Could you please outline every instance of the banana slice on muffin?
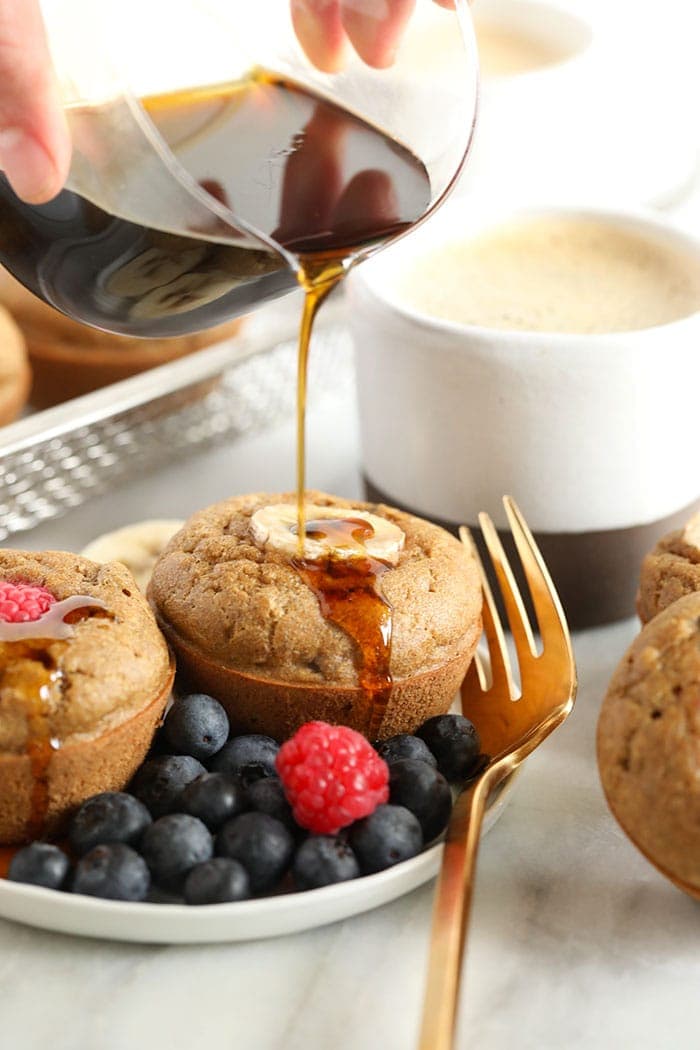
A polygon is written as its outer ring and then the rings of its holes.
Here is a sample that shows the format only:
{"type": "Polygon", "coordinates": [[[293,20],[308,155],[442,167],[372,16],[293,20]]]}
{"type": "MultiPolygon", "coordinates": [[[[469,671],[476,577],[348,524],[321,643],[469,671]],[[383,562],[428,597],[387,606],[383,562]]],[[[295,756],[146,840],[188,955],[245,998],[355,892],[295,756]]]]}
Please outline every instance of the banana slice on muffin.
{"type": "MultiPolygon", "coordinates": [[[[393,564],[397,563],[405,542],[405,534],[399,526],[382,517],[355,507],[343,514],[344,519],[350,523],[369,527],[360,529],[361,538],[354,535],[357,530],[349,529],[346,535],[333,537],[333,542],[319,530],[315,533],[307,530],[303,546],[303,556],[310,560],[323,557],[331,551],[340,559],[350,559],[362,554],[393,564]]],[[[257,543],[293,557],[299,554],[299,542],[297,533],[298,519],[296,504],[282,503],[261,507],[251,516],[251,533],[257,543]]],[[[331,522],[339,517],[337,507],[306,504],[304,510],[306,522],[331,522]]]]}
{"type": "MultiPolygon", "coordinates": [[[[324,614],[324,605],[294,561],[298,548],[295,495],[258,493],[224,501],[195,514],[169,543],[155,567],[148,593],[159,624],[177,655],[178,666],[195,689],[213,694],[225,705],[235,728],[287,739],[306,721],[318,719],[350,726],[366,733],[372,722],[372,698],[360,683],[361,652],[348,631],[324,614]]],[[[388,662],[392,687],[376,736],[412,731],[427,718],[447,711],[470,663],[481,629],[481,588],[473,555],[449,533],[426,521],[387,506],[352,502],[320,493],[307,493],[306,527],[316,525],[319,538],[306,532],[304,565],[315,552],[310,543],[325,544],[325,557],[333,530],[319,527],[321,521],[351,522],[350,535],[357,528],[366,556],[382,561],[381,598],[390,612],[388,662]],[[366,545],[373,539],[380,546],[373,556],[366,545]]],[[[334,549],[335,566],[348,553],[334,549]]]]}
{"type": "Polygon", "coordinates": [[[86,798],[101,791],[122,790],[144,758],[170,695],[174,669],[167,646],[128,569],[118,564],[100,565],[71,553],[0,550],[0,837],[0,844],[12,844],[60,831],[72,811],[86,798]],[[66,622],[62,617],[66,604],[74,608],[66,622]]]}

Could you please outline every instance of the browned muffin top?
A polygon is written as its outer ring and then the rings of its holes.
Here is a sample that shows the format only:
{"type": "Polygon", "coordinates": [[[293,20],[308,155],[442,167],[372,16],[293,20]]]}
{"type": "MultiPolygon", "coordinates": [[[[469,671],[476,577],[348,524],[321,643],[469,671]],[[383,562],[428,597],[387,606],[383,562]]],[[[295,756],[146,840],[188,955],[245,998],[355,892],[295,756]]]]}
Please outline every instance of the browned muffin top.
{"type": "MultiPolygon", "coordinates": [[[[284,681],[357,686],[356,656],[353,642],[341,628],[323,618],[317,598],[290,563],[289,554],[255,543],[249,523],[256,510],[270,505],[295,502],[295,495],[258,493],[225,500],[194,515],[171,541],[155,567],[148,594],[160,619],[194,647],[224,665],[252,675],[284,681]]],[[[393,608],[391,671],[395,680],[427,671],[465,652],[480,624],[481,589],[473,557],[453,536],[431,523],[386,506],[349,501],[310,491],[306,499],[315,505],[337,507],[341,514],[354,508],[384,517],[404,531],[406,541],[397,563],[382,576],[382,591],[393,608]]]]}
{"type": "Polygon", "coordinates": [[[646,623],[680,597],[700,590],[700,512],[687,523],[685,528],[667,534],[645,558],[642,565],[637,606],[640,619],[646,623]]]}
{"type": "Polygon", "coordinates": [[[599,767],[603,786],[613,812],[638,846],[665,871],[700,889],[700,593],[683,597],[667,608],[642,630],[617,668],[601,710],[597,735],[599,767]]]}
{"type": "Polygon", "coordinates": [[[91,608],[76,614],[73,636],[64,641],[48,641],[33,653],[21,642],[0,643],[0,752],[23,753],[28,739],[28,701],[21,689],[25,667],[28,681],[32,676],[32,663],[39,662],[60,672],[40,713],[48,736],[59,741],[89,739],[127,720],[150,702],[166,687],[170,664],[169,653],[148,606],[129,571],[117,562],[101,566],[77,555],[53,551],[37,553],[2,549],[0,553],[0,581],[27,582],[46,587],[60,601],[74,595],[92,596],[104,602],[106,610],[91,608]]]}

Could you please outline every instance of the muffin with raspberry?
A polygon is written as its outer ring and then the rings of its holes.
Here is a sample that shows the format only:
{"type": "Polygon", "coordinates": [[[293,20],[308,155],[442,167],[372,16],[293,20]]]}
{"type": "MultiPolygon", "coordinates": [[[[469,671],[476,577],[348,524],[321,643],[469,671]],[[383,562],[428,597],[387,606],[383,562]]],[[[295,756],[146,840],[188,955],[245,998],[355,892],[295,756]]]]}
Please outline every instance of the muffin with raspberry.
{"type": "Polygon", "coordinates": [[[645,558],[642,565],[637,607],[640,618],[644,624],[682,596],[700,591],[700,511],[687,522],[684,528],[665,535],[645,558]]]}
{"type": "Polygon", "coordinates": [[[383,505],[355,502],[309,491],[305,508],[306,539],[299,547],[295,496],[260,493],[226,500],[194,515],[169,543],[155,567],[148,593],[158,621],[193,689],[214,695],[225,705],[235,729],[265,733],[283,741],[310,719],[347,725],[374,739],[412,731],[428,718],[448,710],[473,655],[481,628],[481,588],[473,555],[451,535],[431,523],[383,505]]]}
{"type": "Polygon", "coordinates": [[[129,571],[120,564],[100,565],[70,553],[0,550],[0,844],[12,844],[60,832],[68,815],[86,798],[98,792],[124,788],[145,756],[168,699],[174,675],[168,649],[129,571]]]}

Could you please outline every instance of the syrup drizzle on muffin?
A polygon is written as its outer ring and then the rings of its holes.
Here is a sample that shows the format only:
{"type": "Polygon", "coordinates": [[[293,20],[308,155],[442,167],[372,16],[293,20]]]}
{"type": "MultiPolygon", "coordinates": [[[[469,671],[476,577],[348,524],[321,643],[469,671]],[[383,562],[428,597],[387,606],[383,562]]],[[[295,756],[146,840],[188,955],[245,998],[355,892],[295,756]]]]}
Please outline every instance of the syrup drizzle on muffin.
{"type": "Polygon", "coordinates": [[[310,539],[321,542],[329,549],[325,558],[307,558],[298,553],[292,560],[293,566],[317,598],[322,615],[345,631],[357,647],[359,659],[358,680],[368,699],[369,713],[367,735],[371,739],[378,734],[389,700],[393,684],[390,666],[394,611],[382,591],[382,577],[393,565],[368,554],[364,544],[374,536],[374,526],[362,517],[307,519],[304,534],[310,539]]]}
{"type": "Polygon", "coordinates": [[[4,600],[0,606],[0,680],[5,687],[20,697],[26,710],[27,724],[26,754],[29,760],[33,782],[26,836],[32,840],[42,834],[49,803],[49,775],[52,757],[62,744],[52,733],[50,713],[60,698],[63,679],[59,658],[74,630],[73,622],[66,622],[66,617],[72,614],[73,620],[82,618],[91,609],[106,610],[105,602],[90,596],[76,594],[60,602],[45,588],[22,584],[1,584],[4,600]]]}
{"type": "Polygon", "coordinates": [[[26,836],[31,839],[41,835],[48,808],[49,794],[49,771],[53,755],[60,747],[60,742],[51,732],[50,711],[60,695],[63,673],[57,665],[56,655],[49,652],[44,643],[38,639],[33,642],[0,642],[0,663],[3,685],[21,698],[26,711],[27,725],[26,753],[29,759],[33,782],[26,836]]]}

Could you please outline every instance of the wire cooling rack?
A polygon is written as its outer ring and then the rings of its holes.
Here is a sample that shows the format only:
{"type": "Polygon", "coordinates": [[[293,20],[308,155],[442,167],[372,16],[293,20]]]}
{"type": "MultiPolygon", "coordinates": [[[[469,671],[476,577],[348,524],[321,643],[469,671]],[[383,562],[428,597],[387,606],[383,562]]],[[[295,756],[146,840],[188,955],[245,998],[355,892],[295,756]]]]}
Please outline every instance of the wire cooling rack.
{"type": "MultiPolygon", "coordinates": [[[[296,340],[288,322],[249,320],[242,337],[202,351],[0,429],[0,542],[79,506],[128,478],[147,472],[203,446],[265,428],[291,416],[296,406],[296,340]]],[[[328,319],[315,333],[310,362],[309,401],[312,405],[341,386],[353,382],[351,343],[335,309],[328,312],[328,319]]]]}

